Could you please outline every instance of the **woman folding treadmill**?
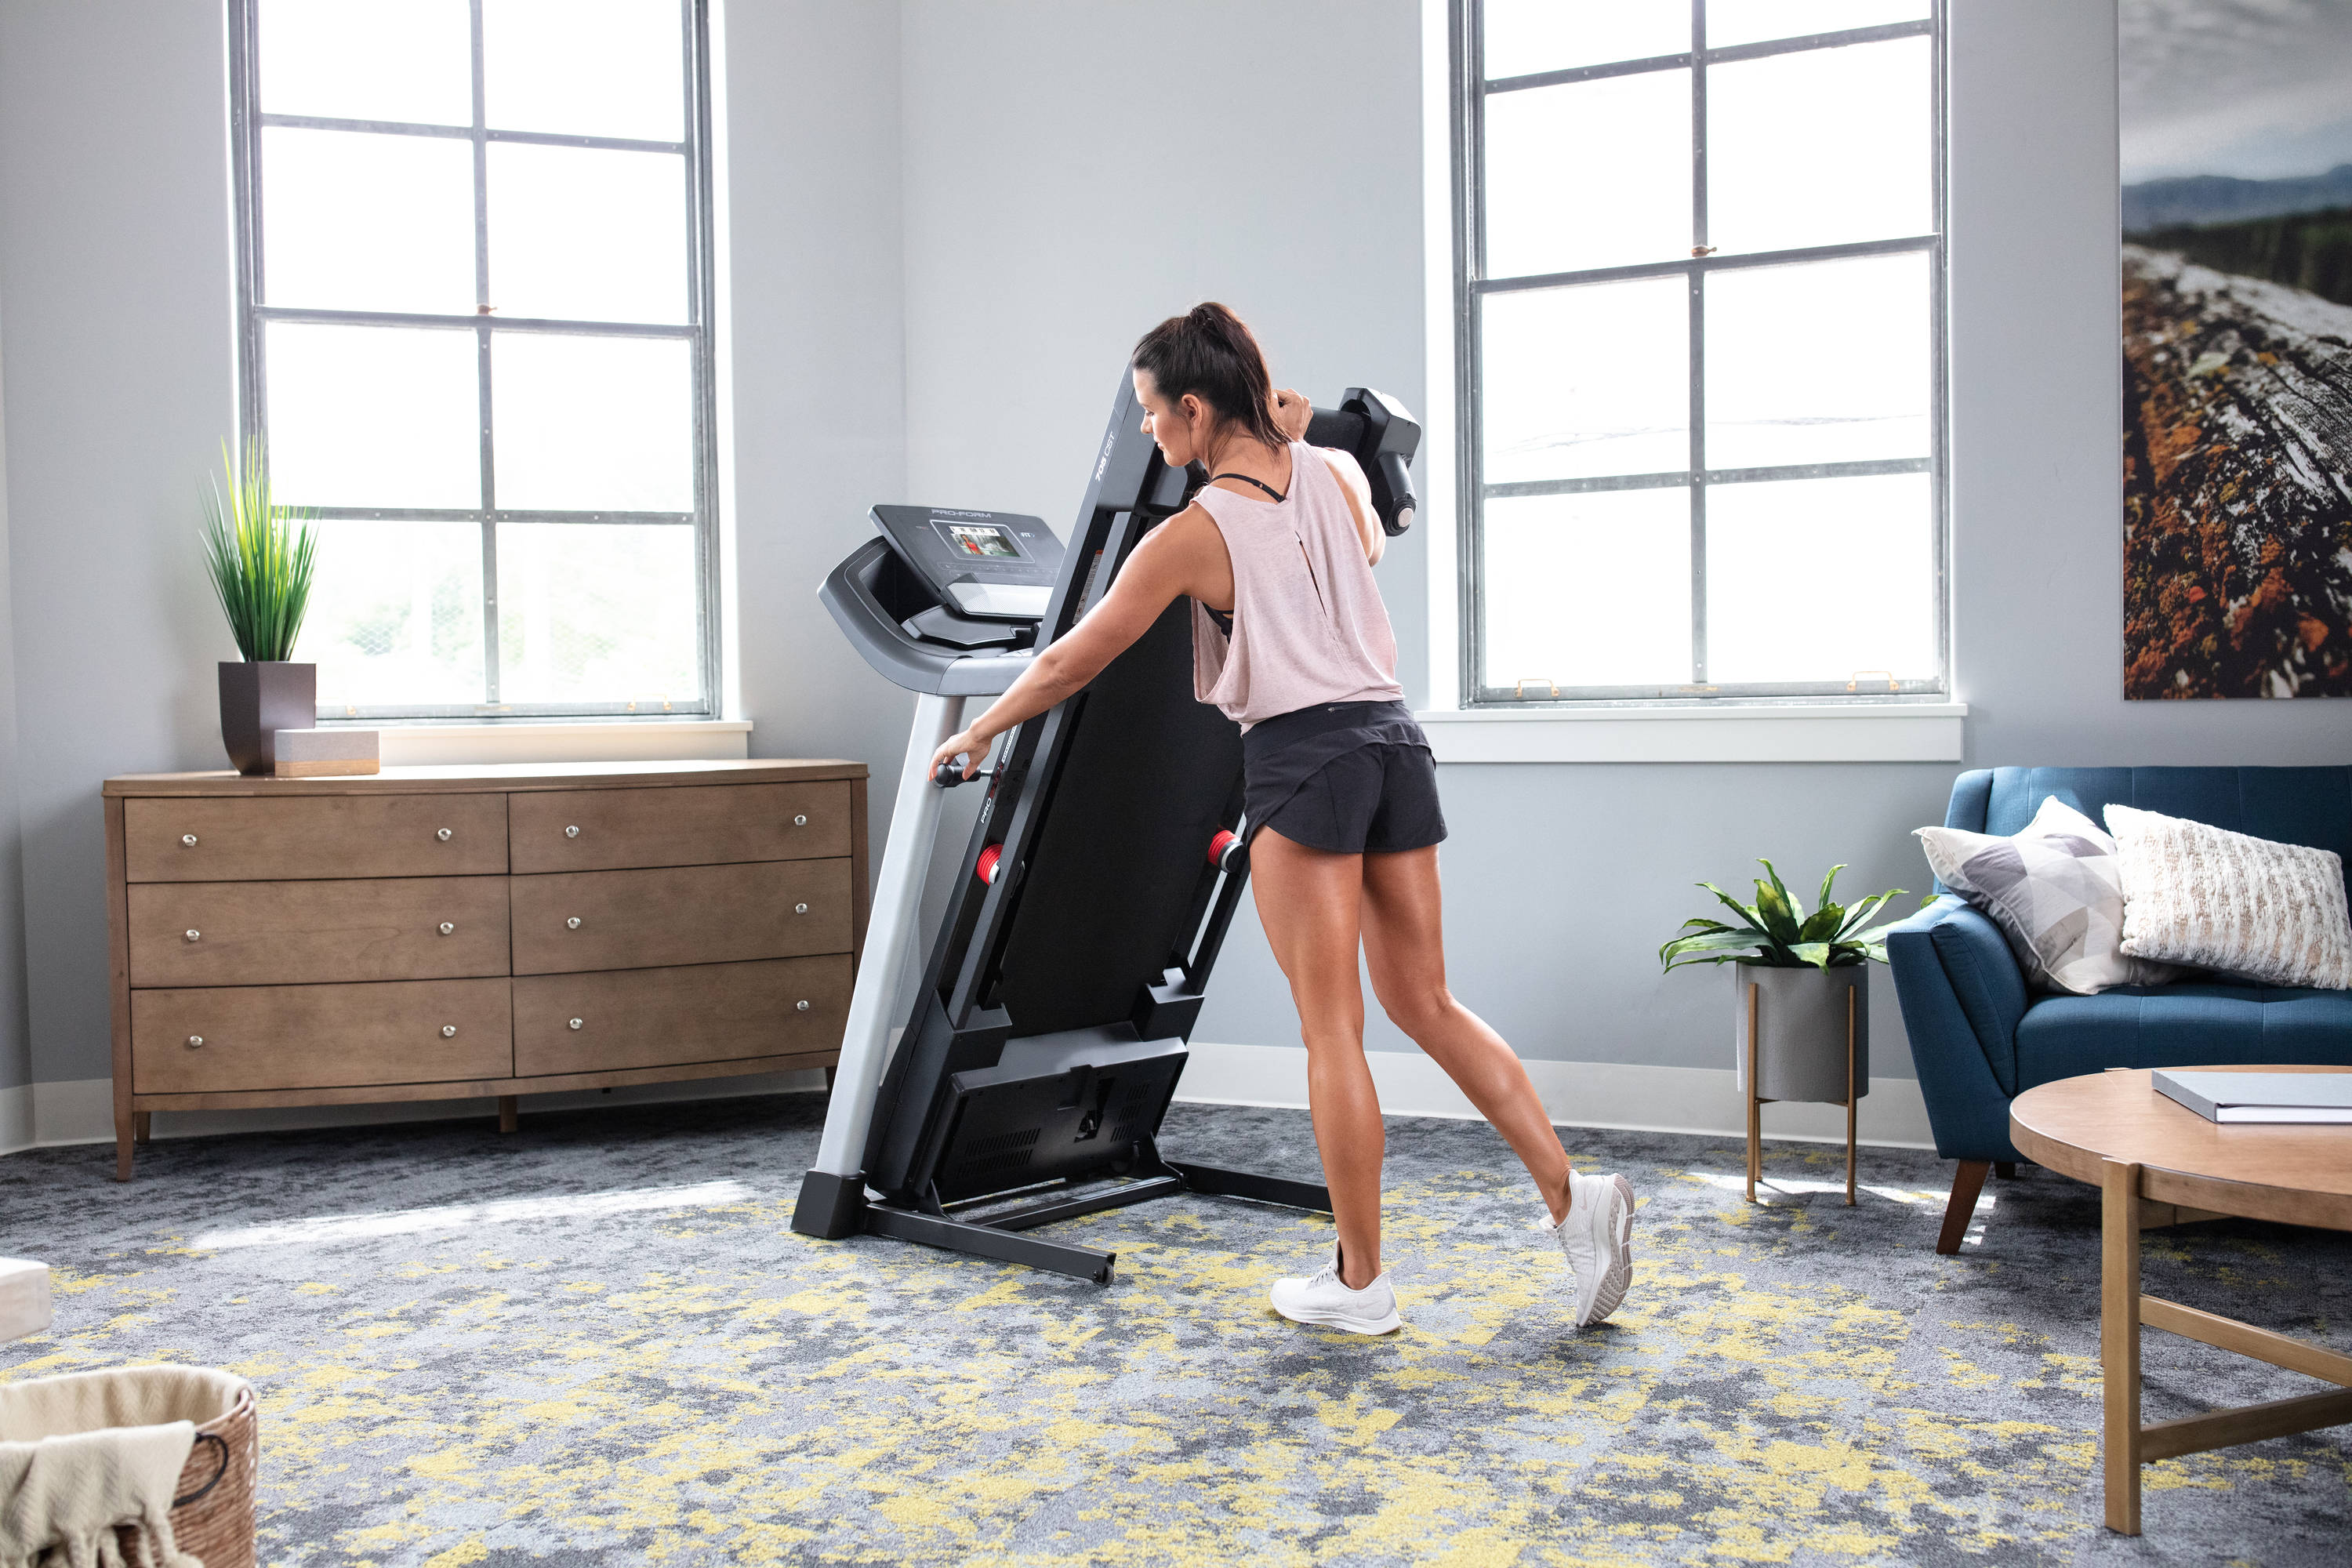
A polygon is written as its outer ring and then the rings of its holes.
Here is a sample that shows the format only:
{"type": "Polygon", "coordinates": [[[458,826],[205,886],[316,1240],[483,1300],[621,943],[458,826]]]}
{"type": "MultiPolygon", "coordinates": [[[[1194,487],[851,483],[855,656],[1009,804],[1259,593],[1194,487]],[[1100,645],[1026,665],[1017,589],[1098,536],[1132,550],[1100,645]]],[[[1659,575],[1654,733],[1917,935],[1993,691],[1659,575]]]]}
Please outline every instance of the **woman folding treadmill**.
{"type": "MultiPolygon", "coordinates": [[[[919,697],[820,1152],[801,1190],[793,1228],[814,1237],[887,1236],[1108,1282],[1115,1255],[1024,1234],[1050,1222],[1187,1191],[1329,1210],[1323,1186],[1163,1159],[1157,1140],[1220,944],[1244,888],[1242,744],[1235,722],[1194,699],[1190,610],[1178,603],[1081,692],[1013,730],[1001,746],[950,901],[894,1054],[890,996],[908,943],[951,766],[932,773],[932,753],[961,729],[965,697],[997,695],[1107,593],[1139,540],[1188,504],[1207,475],[1168,464],[1143,426],[1144,410],[1124,372],[1068,551],[1034,518],[909,507],[877,507],[879,533],[829,575],[820,597],[869,664],[919,697]],[[1008,1209],[985,1200],[1018,1190],[1029,1200],[1008,1209]]],[[[1355,455],[1385,531],[1404,532],[1416,507],[1408,471],[1420,427],[1392,398],[1360,387],[1313,416],[1306,439],[1355,455]]]]}

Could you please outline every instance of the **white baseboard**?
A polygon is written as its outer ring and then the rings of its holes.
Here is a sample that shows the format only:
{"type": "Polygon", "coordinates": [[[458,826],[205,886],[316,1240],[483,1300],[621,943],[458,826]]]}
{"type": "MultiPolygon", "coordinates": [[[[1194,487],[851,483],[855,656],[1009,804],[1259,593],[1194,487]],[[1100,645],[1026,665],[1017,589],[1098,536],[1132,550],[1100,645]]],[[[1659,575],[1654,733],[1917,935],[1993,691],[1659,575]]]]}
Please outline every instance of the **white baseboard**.
{"type": "MultiPolygon", "coordinates": [[[[159,1139],[255,1131],[369,1125],[495,1116],[496,1100],[486,1099],[287,1107],[236,1110],[156,1111],[151,1131],[159,1139]]],[[[824,1089],[822,1069],[803,1070],[615,1088],[608,1092],[593,1089],[522,1096],[522,1113],[603,1105],[642,1104],[824,1089]]],[[[30,1145],[50,1146],[111,1142],[114,1138],[110,1079],[56,1081],[28,1087],[33,1096],[32,1136],[13,1145],[1,1135],[0,1153],[30,1145]]],[[[0,1133],[5,1134],[6,1100],[0,1097],[0,1133]]]]}
{"type": "MultiPolygon", "coordinates": [[[[1527,1068],[1553,1121],[1559,1125],[1744,1137],[1744,1108],[1731,1071],[1627,1064],[1528,1060],[1527,1068]]],[[[1304,1108],[1307,1100],[1305,1048],[1194,1042],[1177,1099],[1189,1103],[1304,1108]]],[[[486,1099],[154,1113],[152,1131],[159,1138],[492,1116],[496,1103],[486,1099]]],[[[110,1079],[55,1081],[0,1091],[0,1154],[28,1146],[105,1142],[113,1138],[110,1079]]],[[[823,1089],[821,1072],[806,1071],[522,1097],[524,1111],[659,1102],[823,1089]]],[[[1369,1052],[1383,1109],[1391,1114],[1475,1120],[1477,1112],[1435,1064],[1419,1052],[1369,1052]]],[[[1880,1078],[1861,1103],[1859,1139],[1874,1146],[1932,1148],[1932,1135],[1916,1080],[1880,1078]]],[[[1774,1104],[1762,1112],[1766,1134],[1776,1140],[1843,1142],[1843,1111],[1834,1105],[1774,1104]]]]}
{"type": "MultiPolygon", "coordinates": [[[[1732,1070],[1528,1059],[1524,1065],[1556,1125],[1745,1137],[1745,1109],[1732,1070]]],[[[1177,1098],[1190,1103],[1301,1108],[1307,1102],[1305,1047],[1193,1043],[1177,1098]]],[[[1475,1120],[1477,1111],[1433,1061],[1420,1052],[1368,1052],[1384,1112],[1475,1120]]],[[[1932,1149],[1932,1133],[1916,1079],[1877,1079],[1860,1104],[1858,1141],[1875,1146],[1932,1149]]],[[[1843,1143],[1845,1113],[1839,1105],[1769,1104],[1763,1110],[1764,1131],[1770,1139],[1843,1143]]]]}
{"type": "Polygon", "coordinates": [[[0,1154],[11,1153],[34,1143],[34,1093],[31,1084],[0,1089],[0,1154]]]}

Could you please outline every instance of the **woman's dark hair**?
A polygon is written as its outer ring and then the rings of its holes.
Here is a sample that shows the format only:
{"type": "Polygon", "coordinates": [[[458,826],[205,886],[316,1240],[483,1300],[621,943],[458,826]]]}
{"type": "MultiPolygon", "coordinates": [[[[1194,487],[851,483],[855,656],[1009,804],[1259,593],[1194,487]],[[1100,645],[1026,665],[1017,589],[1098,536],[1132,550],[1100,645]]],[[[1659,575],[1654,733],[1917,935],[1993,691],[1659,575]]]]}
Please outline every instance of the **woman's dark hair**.
{"type": "Polygon", "coordinates": [[[1278,448],[1288,443],[1273,418],[1273,392],[1265,356],[1250,329],[1224,305],[1212,301],[1198,305],[1186,315],[1169,318],[1143,336],[1133,352],[1132,367],[1150,374],[1160,395],[1171,403],[1189,394],[1199,396],[1219,417],[1252,438],[1278,448]]]}

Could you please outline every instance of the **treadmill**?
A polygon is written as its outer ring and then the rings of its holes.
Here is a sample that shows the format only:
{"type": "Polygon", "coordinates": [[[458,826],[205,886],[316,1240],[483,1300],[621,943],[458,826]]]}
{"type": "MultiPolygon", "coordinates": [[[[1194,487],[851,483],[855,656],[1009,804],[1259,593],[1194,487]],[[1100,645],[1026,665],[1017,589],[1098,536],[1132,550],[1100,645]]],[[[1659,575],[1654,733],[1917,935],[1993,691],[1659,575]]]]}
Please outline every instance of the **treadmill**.
{"type": "MultiPolygon", "coordinates": [[[[1189,503],[1205,472],[1171,468],[1141,427],[1144,412],[1124,374],[1068,549],[1036,517],[921,507],[877,506],[873,538],[829,574],[819,597],[870,666],[919,698],[818,1157],[801,1186],[792,1228],[822,1238],[879,1235],[1109,1283],[1115,1254],[1024,1234],[1055,1221],[1189,1191],[1329,1211],[1324,1186],[1163,1159],[1157,1134],[1181,1073],[1208,978],[1247,879],[1239,726],[1193,696],[1191,608],[1181,598],[1083,690],[999,739],[955,893],[929,951],[910,1018],[890,1017],[946,790],[963,782],[955,765],[929,768],[936,749],[962,728],[966,698],[1000,695],[1034,656],[1100,600],[1142,535],[1189,503]]],[[[1403,533],[1416,509],[1408,469],[1421,428],[1394,398],[1352,387],[1335,409],[1315,409],[1306,439],[1357,456],[1386,532],[1403,533]]]]}

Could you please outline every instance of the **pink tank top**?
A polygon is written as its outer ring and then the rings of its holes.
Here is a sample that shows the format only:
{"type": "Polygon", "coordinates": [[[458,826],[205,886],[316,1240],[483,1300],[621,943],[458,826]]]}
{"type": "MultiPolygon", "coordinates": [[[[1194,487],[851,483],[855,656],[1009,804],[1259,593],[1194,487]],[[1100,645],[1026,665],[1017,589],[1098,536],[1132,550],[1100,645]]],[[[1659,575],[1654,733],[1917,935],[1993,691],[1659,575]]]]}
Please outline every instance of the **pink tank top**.
{"type": "Polygon", "coordinates": [[[1291,485],[1281,503],[1213,487],[1204,488],[1194,498],[1218,526],[1231,558],[1235,590],[1230,639],[1198,600],[1193,605],[1195,691],[1246,729],[1259,721],[1323,702],[1401,700],[1403,689],[1394,678],[1396,644],[1348,497],[1322,450],[1295,441],[1291,485]]]}

